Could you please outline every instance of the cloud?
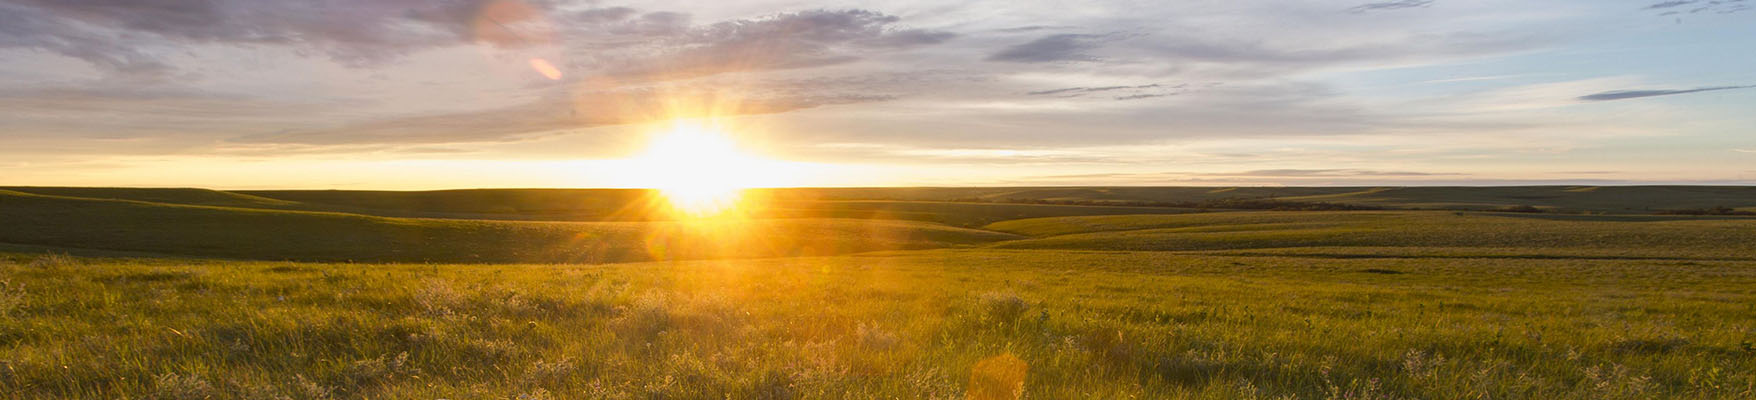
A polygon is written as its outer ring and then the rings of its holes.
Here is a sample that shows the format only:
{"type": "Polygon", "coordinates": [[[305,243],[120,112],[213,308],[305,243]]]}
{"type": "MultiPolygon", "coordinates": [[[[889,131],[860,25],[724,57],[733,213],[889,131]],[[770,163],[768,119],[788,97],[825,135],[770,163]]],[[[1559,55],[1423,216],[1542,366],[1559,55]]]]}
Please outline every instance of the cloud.
{"type": "Polygon", "coordinates": [[[1007,184],[1026,185],[1090,185],[1096,182],[1118,185],[1189,185],[1193,186],[1276,185],[1282,184],[1353,185],[1373,186],[1382,185],[1406,185],[1410,183],[1430,184],[1471,182],[1470,174],[1348,169],[1268,169],[1231,172],[1189,172],[1185,171],[1157,172],[1067,174],[1030,176],[1003,182],[1007,184]]]}
{"type": "Polygon", "coordinates": [[[1245,177],[1309,177],[1364,176],[1382,177],[1389,176],[1424,176],[1457,175],[1451,174],[1404,171],[1391,171],[1344,169],[1266,169],[1237,172],[1223,173],[1201,173],[1193,175],[1212,176],[1245,177]]]}
{"type": "Polygon", "coordinates": [[[607,8],[597,8],[577,11],[565,16],[564,19],[569,22],[588,24],[596,24],[623,21],[639,13],[639,10],[628,7],[611,7],[607,8]]]}
{"type": "Polygon", "coordinates": [[[1674,1],[1666,1],[1650,5],[1644,8],[1646,9],[1663,9],[1677,7],[1696,3],[1700,0],[1678,0],[1674,1]]]}
{"type": "Polygon", "coordinates": [[[1028,95],[1054,95],[1075,94],[1101,92],[1129,89],[1143,89],[1158,88],[1162,86],[1161,84],[1142,84],[1144,85],[1122,86],[1084,87],[1075,87],[1036,91],[1025,93],[1028,95]]]}
{"type": "Polygon", "coordinates": [[[143,76],[159,75],[169,70],[168,65],[138,47],[119,42],[112,35],[96,32],[57,22],[55,18],[41,11],[8,4],[0,3],[0,49],[11,48],[34,48],[83,60],[98,68],[122,75],[143,76]]]}
{"type": "Polygon", "coordinates": [[[303,124],[312,115],[319,115],[347,104],[321,104],[174,88],[152,88],[103,86],[79,88],[55,87],[0,89],[0,109],[10,111],[0,121],[0,140],[8,157],[21,157],[75,154],[182,154],[226,136],[267,132],[273,127],[303,124]]]}
{"type": "Polygon", "coordinates": [[[1017,33],[1039,31],[1045,30],[1064,29],[1069,27],[1061,26],[1033,25],[1023,26],[997,29],[994,31],[1005,33],[1017,33]]]}
{"type": "Polygon", "coordinates": [[[1659,16],[1670,16],[1684,14],[1698,14],[1706,12],[1720,14],[1730,14],[1745,11],[1750,9],[1749,5],[1744,4],[1745,0],[1670,0],[1651,4],[1641,9],[1646,10],[1653,10],[1660,11],[1659,16]]]}
{"type": "Polygon", "coordinates": [[[1730,149],[1735,152],[1746,153],[1756,153],[1756,149],[1730,149]]]}
{"type": "Polygon", "coordinates": [[[346,3],[345,8],[319,2],[235,0],[0,0],[0,48],[35,48],[80,59],[111,73],[141,75],[161,74],[172,70],[162,50],[209,44],[240,46],[280,46],[323,55],[340,64],[356,67],[372,66],[423,50],[477,44],[509,49],[551,45],[568,46],[580,59],[573,67],[614,66],[616,75],[697,76],[728,71],[799,68],[835,64],[859,59],[863,52],[912,48],[945,42],[957,36],[951,32],[893,27],[901,18],[867,10],[811,10],[694,26],[688,13],[646,12],[626,7],[575,9],[549,1],[485,0],[433,1],[400,0],[346,3]]]}
{"type": "Polygon", "coordinates": [[[1114,97],[1115,100],[1135,100],[1153,98],[1170,96],[1175,95],[1172,93],[1158,93],[1154,94],[1139,94],[1120,96],[1114,97]]]}
{"type": "MultiPolygon", "coordinates": [[[[1027,92],[1026,95],[1035,96],[1052,96],[1058,98],[1072,98],[1094,93],[1121,92],[1111,98],[1115,100],[1133,100],[1180,95],[1191,92],[1189,84],[1185,83],[1169,86],[1156,83],[1152,84],[1110,86],[1088,87],[1071,87],[1027,92]]],[[[1208,84],[1209,87],[1217,84],[1208,84]]]]}
{"type": "MultiPolygon", "coordinates": [[[[676,16],[663,17],[665,28],[610,29],[609,36],[636,34],[649,37],[640,40],[612,41],[613,45],[595,44],[573,48],[571,53],[606,66],[604,73],[623,79],[654,80],[684,79],[728,73],[820,67],[854,62],[872,54],[938,44],[956,38],[956,34],[944,31],[896,28],[899,17],[871,11],[857,10],[815,10],[776,14],[760,18],[731,20],[698,27],[675,27],[676,16]]],[[[639,19],[650,19],[654,14],[646,14],[639,19]]]]}
{"type": "Polygon", "coordinates": [[[235,143],[267,143],[313,145],[432,144],[514,141],[558,133],[598,127],[659,121],[677,118],[771,114],[821,106],[890,100],[887,96],[856,94],[828,94],[750,98],[724,91],[706,90],[664,90],[635,89],[618,91],[582,93],[569,96],[554,96],[523,104],[487,110],[441,113],[380,119],[317,129],[295,129],[267,134],[249,135],[229,139],[235,143]]]}
{"type": "Polygon", "coordinates": [[[1069,61],[1096,61],[1097,57],[1087,54],[1088,51],[1101,47],[1102,43],[1110,38],[1110,35],[1076,34],[1056,34],[1042,37],[1032,41],[1012,46],[993,54],[986,58],[989,61],[1024,63],[1035,63],[1069,61]]]}
{"type": "Polygon", "coordinates": [[[1110,173],[1106,174],[1042,175],[1003,180],[997,184],[1022,186],[1049,185],[1086,186],[1095,185],[1125,185],[1158,186],[1170,185],[1220,187],[1251,186],[1336,186],[1359,187],[1388,186],[1539,186],[1613,185],[1749,185],[1748,179],[1614,179],[1592,178],[1510,179],[1470,174],[1444,174],[1440,177],[1372,177],[1368,176],[1348,177],[1256,177],[1210,176],[1180,173],[1110,173]]]}
{"type": "MultiPolygon", "coordinates": [[[[83,60],[114,76],[164,75],[181,66],[212,70],[211,65],[173,65],[166,60],[190,61],[177,54],[198,55],[202,44],[238,45],[306,59],[309,53],[353,68],[346,72],[364,78],[353,93],[312,92],[299,88],[252,89],[221,96],[196,80],[152,83],[154,90],[136,90],[148,84],[109,82],[63,83],[67,87],[21,90],[0,86],[0,102],[8,109],[38,111],[0,120],[0,138],[24,136],[20,131],[125,137],[180,138],[185,145],[196,145],[198,135],[234,143],[303,144],[318,146],[512,141],[576,129],[648,121],[710,111],[725,116],[777,113],[829,105],[889,100],[897,88],[922,78],[879,72],[860,74],[857,79],[808,75],[776,82],[753,75],[730,83],[707,80],[714,75],[800,69],[847,64],[866,58],[946,42],[959,36],[951,32],[900,26],[901,17],[865,10],[809,10],[697,25],[688,14],[617,7],[579,9],[538,1],[389,1],[352,4],[332,10],[302,2],[93,0],[89,1],[0,0],[0,48],[44,49],[83,60]],[[455,90],[423,90],[428,93],[477,95],[499,90],[472,109],[426,101],[404,102],[376,85],[407,89],[412,84],[394,74],[416,68],[377,62],[426,49],[480,43],[513,51],[529,45],[546,33],[564,38],[543,46],[577,56],[553,58],[574,82],[507,88],[474,76],[455,90]],[[547,19],[557,23],[547,28],[532,26],[547,19]],[[319,112],[306,101],[328,105],[319,112]],[[504,98],[535,98],[522,103],[504,98]]],[[[420,87],[445,87],[441,78],[426,77],[420,87]]],[[[966,73],[934,73],[974,81],[966,73]]],[[[443,68],[418,67],[422,74],[443,68]]]]}
{"type": "Polygon", "coordinates": [[[1712,91],[1756,88],[1756,85],[1747,85],[1745,86],[1731,86],[1705,87],[1689,89],[1630,90],[1623,90],[1609,91],[1586,95],[1578,97],[1577,100],[1586,101],[1605,101],[1649,97],[1673,95],[1712,91]]]}
{"type": "Polygon", "coordinates": [[[865,41],[864,44],[880,47],[904,48],[942,43],[956,37],[955,33],[940,31],[916,29],[911,29],[892,33],[865,41]]]}
{"type": "Polygon", "coordinates": [[[1470,82],[1493,81],[1523,77],[1525,75],[1499,75],[1477,76],[1470,76],[1451,78],[1435,79],[1417,82],[1423,84],[1453,83],[1462,82],[1470,82]]]}
{"type": "Polygon", "coordinates": [[[349,3],[352,7],[338,8],[319,2],[230,0],[7,0],[1,7],[0,47],[36,48],[78,58],[113,72],[134,73],[166,69],[163,61],[141,49],[207,44],[288,46],[321,53],[340,63],[357,66],[371,64],[432,47],[461,44],[480,39],[498,45],[517,45],[521,43],[492,40],[509,26],[515,26],[546,11],[549,4],[508,1],[400,1],[349,3]]]}
{"type": "Polygon", "coordinates": [[[1357,13],[1363,13],[1375,11],[1379,11],[1429,7],[1435,0],[1390,0],[1363,4],[1350,8],[1348,12],[1357,13]]]}

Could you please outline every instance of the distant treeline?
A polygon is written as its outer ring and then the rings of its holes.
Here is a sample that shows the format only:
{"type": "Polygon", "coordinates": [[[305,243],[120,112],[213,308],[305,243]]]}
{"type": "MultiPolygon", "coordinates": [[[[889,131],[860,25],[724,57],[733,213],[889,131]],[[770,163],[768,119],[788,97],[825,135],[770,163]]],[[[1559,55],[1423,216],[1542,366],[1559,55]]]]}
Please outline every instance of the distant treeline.
{"type": "Polygon", "coordinates": [[[1069,200],[1016,198],[1004,199],[970,198],[955,198],[948,201],[958,202],[1060,205],[1095,206],[1159,207],[1172,208],[1264,210],[1283,211],[1335,211],[1384,210],[1384,207],[1354,204],[1319,202],[1300,202],[1280,200],[1269,198],[1232,198],[1195,201],[1139,201],[1117,200],[1069,200]]]}
{"type": "Polygon", "coordinates": [[[1656,212],[1656,214],[1667,215],[1756,215],[1756,212],[1737,210],[1729,207],[1721,206],[1708,208],[1690,209],[1664,210],[1656,212]]]}

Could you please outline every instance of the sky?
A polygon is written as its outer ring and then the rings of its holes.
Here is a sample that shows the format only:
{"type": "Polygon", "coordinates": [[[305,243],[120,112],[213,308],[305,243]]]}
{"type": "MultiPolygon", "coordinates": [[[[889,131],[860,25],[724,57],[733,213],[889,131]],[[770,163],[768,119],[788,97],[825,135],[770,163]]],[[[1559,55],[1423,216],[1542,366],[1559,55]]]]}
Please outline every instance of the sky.
{"type": "MultiPolygon", "coordinates": [[[[744,153],[787,164],[788,180],[757,180],[786,186],[1341,185],[1756,184],[1756,10],[1756,0],[1398,0],[988,1],[864,0],[860,1],[324,0],[0,0],[0,185],[206,187],[228,189],[433,189],[479,187],[640,187],[621,160],[636,156],[645,143],[683,120],[728,135],[744,153]]],[[[712,170],[712,163],[679,163],[677,171],[712,170]]]]}

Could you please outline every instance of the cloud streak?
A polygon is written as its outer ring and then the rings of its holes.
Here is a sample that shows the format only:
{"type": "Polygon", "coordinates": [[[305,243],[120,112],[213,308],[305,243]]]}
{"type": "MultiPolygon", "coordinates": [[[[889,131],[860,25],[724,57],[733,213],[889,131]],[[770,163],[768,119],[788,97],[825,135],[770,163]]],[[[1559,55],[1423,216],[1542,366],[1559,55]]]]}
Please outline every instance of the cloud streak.
{"type": "Polygon", "coordinates": [[[112,72],[128,74],[160,73],[170,69],[164,59],[140,49],[206,44],[286,46],[325,54],[338,63],[357,66],[374,64],[426,48],[462,44],[485,36],[476,34],[485,18],[504,28],[547,11],[547,3],[467,1],[426,2],[414,1],[370,2],[342,9],[315,2],[230,0],[183,1],[167,0],[83,0],[79,1],[7,0],[0,10],[0,47],[43,49],[83,60],[112,72]]]}
{"type": "Polygon", "coordinates": [[[1161,84],[1143,84],[1145,85],[1121,86],[1085,87],[1075,87],[1036,91],[1025,93],[1028,95],[1038,96],[1043,95],[1056,95],[1079,94],[1131,89],[1146,89],[1163,87],[1161,84]]]}
{"type": "MultiPolygon", "coordinates": [[[[664,80],[689,78],[735,72],[808,68],[843,64],[859,60],[869,54],[938,44],[953,39],[957,34],[942,31],[892,28],[900,17],[864,10],[812,10],[777,14],[761,18],[726,21],[706,26],[681,30],[653,39],[662,44],[660,48],[636,47],[618,55],[623,59],[607,60],[613,65],[608,72],[614,76],[664,80]]],[[[600,53],[603,49],[587,47],[575,49],[575,53],[600,53]]]]}
{"type": "Polygon", "coordinates": [[[867,10],[808,10],[694,26],[688,13],[648,12],[626,7],[575,9],[554,1],[422,1],[402,0],[350,3],[345,7],[300,1],[213,0],[197,1],[155,0],[0,0],[0,48],[40,49],[83,60],[110,73],[125,75],[161,75],[175,68],[162,54],[143,49],[174,49],[208,45],[280,47],[325,55],[335,63],[358,68],[373,67],[423,50],[480,44],[511,51],[536,46],[563,46],[576,58],[572,68],[600,69],[615,76],[673,79],[740,71],[803,68],[850,62],[872,52],[892,51],[942,43],[957,36],[952,32],[894,27],[901,18],[867,10]]]}
{"type": "Polygon", "coordinates": [[[1054,34],[1023,43],[1008,47],[987,57],[988,61],[1019,63],[1035,63],[1085,61],[1095,61],[1100,59],[1089,52],[1102,46],[1105,41],[1113,39],[1110,35],[1078,34],[1054,34]]]}
{"type": "Polygon", "coordinates": [[[1359,5],[1348,9],[1349,12],[1358,13],[1416,8],[1425,8],[1431,6],[1435,0],[1392,0],[1390,1],[1374,2],[1359,5]]]}
{"type": "Polygon", "coordinates": [[[1363,176],[1378,177],[1401,176],[1426,176],[1457,175],[1453,174],[1406,171],[1392,171],[1345,169],[1266,169],[1224,173],[1200,173],[1191,175],[1210,176],[1243,177],[1329,177],[1348,176],[1359,177],[1363,176]]]}
{"type": "Polygon", "coordinates": [[[546,98],[523,104],[495,109],[380,119],[320,129],[296,129],[267,134],[240,136],[228,141],[238,143],[299,144],[303,145],[432,144],[510,141],[557,133],[598,127],[660,121],[677,118],[771,114],[823,106],[890,100],[888,96],[856,94],[822,94],[747,98],[731,92],[707,90],[663,91],[639,89],[613,92],[595,92],[546,98]]]}
{"type": "Polygon", "coordinates": [[[1629,90],[1608,91],[1581,96],[1576,100],[1585,101],[1605,101],[1675,95],[1704,92],[1756,88],[1756,85],[1747,85],[1743,86],[1729,86],[1707,87],[1688,89],[1629,90]]]}
{"type": "Polygon", "coordinates": [[[1748,10],[1751,7],[1742,0],[1670,0],[1651,4],[1641,9],[1645,10],[1657,11],[1659,16],[1676,16],[1684,14],[1700,14],[1704,13],[1723,14],[1732,14],[1748,10]]]}

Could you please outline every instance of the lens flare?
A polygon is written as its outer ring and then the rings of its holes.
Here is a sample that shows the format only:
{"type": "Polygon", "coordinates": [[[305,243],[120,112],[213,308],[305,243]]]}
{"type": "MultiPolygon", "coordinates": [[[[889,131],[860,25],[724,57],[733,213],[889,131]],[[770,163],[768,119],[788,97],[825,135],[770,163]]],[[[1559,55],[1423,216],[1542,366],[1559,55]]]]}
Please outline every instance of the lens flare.
{"type": "Polygon", "coordinates": [[[545,77],[551,80],[557,80],[561,79],[562,73],[559,69],[547,60],[540,58],[532,58],[529,62],[532,68],[545,77]]]}

